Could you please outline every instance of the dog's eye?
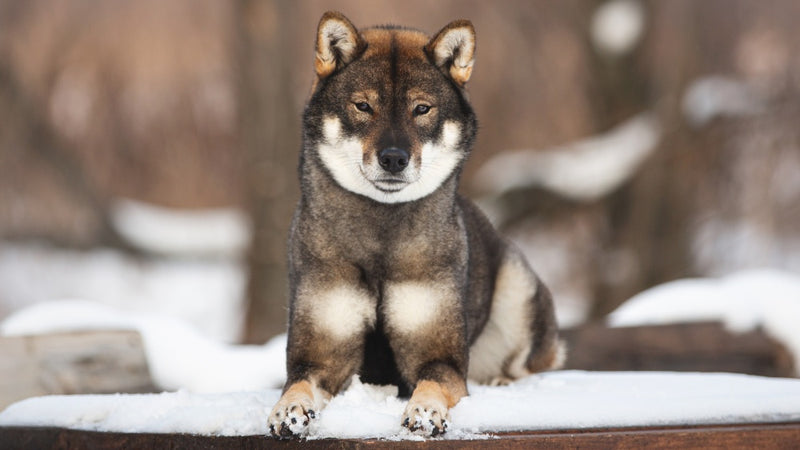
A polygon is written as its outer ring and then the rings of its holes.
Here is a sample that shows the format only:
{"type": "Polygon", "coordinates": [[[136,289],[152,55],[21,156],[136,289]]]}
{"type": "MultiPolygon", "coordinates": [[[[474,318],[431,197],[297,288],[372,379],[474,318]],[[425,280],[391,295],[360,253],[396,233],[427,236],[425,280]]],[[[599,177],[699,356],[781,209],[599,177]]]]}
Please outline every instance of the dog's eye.
{"type": "Polygon", "coordinates": [[[417,115],[422,115],[426,114],[430,111],[431,107],[428,105],[422,104],[418,104],[414,109],[414,114],[417,115]]]}
{"type": "Polygon", "coordinates": [[[354,105],[356,109],[360,111],[369,113],[373,111],[371,107],[368,103],[364,102],[356,102],[354,105]]]}

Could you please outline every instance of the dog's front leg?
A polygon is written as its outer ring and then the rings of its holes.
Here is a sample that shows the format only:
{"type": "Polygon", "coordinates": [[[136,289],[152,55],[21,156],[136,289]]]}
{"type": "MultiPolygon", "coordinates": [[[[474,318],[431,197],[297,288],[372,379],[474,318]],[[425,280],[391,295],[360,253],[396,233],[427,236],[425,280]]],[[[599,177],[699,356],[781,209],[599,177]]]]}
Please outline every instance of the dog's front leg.
{"type": "Polygon", "coordinates": [[[411,431],[431,436],[435,436],[445,432],[449,418],[449,409],[467,394],[466,382],[467,348],[461,302],[455,284],[440,280],[425,281],[410,281],[387,284],[385,292],[385,307],[384,312],[390,341],[402,376],[415,387],[400,423],[411,431]]]}
{"type": "Polygon", "coordinates": [[[354,283],[346,283],[340,280],[320,282],[306,280],[299,287],[291,300],[289,334],[287,348],[287,380],[282,396],[271,412],[268,421],[271,434],[275,437],[286,438],[305,434],[310,422],[331,397],[341,389],[362,363],[364,334],[375,325],[376,302],[366,289],[354,283]]]}

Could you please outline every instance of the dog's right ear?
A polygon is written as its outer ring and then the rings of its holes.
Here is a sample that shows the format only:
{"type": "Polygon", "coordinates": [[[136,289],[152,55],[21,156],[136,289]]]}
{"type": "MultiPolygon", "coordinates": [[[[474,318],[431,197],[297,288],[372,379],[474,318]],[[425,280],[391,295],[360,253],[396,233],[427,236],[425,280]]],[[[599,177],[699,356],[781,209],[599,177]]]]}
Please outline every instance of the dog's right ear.
{"type": "Polygon", "coordinates": [[[316,45],[315,69],[319,80],[323,79],[345,66],[363,51],[365,44],[354,25],[341,13],[333,11],[328,11],[322,17],[318,26],[316,45]]]}

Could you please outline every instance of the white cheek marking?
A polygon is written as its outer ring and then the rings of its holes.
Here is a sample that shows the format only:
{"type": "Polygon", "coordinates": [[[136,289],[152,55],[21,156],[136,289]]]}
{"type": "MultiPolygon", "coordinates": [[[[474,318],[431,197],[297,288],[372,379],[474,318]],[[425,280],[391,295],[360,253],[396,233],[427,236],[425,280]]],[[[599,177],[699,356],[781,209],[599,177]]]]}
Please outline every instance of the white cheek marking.
{"type": "Polygon", "coordinates": [[[313,318],[313,323],[336,339],[345,339],[363,333],[366,328],[374,326],[376,319],[376,302],[364,291],[346,285],[342,285],[322,292],[310,293],[302,296],[301,303],[301,308],[313,318]]]}
{"type": "Polygon", "coordinates": [[[393,330],[402,333],[411,333],[433,322],[443,310],[452,306],[456,301],[456,297],[444,287],[429,283],[409,282],[389,284],[386,289],[386,299],[384,305],[387,323],[393,330]]]}
{"type": "Polygon", "coordinates": [[[458,143],[460,138],[460,127],[457,123],[448,121],[443,126],[442,139],[442,144],[445,148],[450,149],[454,149],[458,143]]]}
{"type": "Polygon", "coordinates": [[[339,119],[335,117],[325,117],[323,123],[323,129],[325,140],[331,145],[336,145],[340,141],[341,137],[341,123],[339,119]]]}
{"type": "Polygon", "coordinates": [[[323,124],[324,142],[318,145],[317,151],[325,166],[339,185],[348,190],[372,198],[375,192],[382,194],[364,176],[361,171],[361,166],[363,158],[363,147],[360,141],[354,138],[343,138],[341,131],[341,122],[337,117],[325,117],[323,124]]]}
{"type": "Polygon", "coordinates": [[[461,127],[456,122],[448,121],[443,126],[442,134],[438,142],[430,142],[423,145],[420,168],[409,166],[406,171],[418,171],[419,175],[416,180],[397,192],[385,192],[378,189],[365,177],[364,172],[371,174],[380,170],[374,167],[363,167],[363,147],[359,139],[342,137],[341,122],[337,117],[329,116],[324,119],[323,126],[324,142],[318,145],[318,153],[323,162],[338,184],[349,191],[362,195],[382,203],[401,203],[417,200],[434,192],[452,173],[461,160],[463,155],[459,148],[461,127]]]}

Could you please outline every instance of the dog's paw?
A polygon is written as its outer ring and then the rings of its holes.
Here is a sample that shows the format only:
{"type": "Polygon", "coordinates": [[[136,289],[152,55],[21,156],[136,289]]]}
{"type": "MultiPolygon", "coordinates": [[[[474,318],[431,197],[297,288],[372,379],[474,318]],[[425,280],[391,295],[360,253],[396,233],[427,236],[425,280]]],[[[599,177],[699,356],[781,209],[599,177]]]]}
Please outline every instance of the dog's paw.
{"type": "Polygon", "coordinates": [[[403,416],[402,425],[412,432],[424,436],[436,437],[444,433],[448,429],[447,416],[447,408],[443,405],[427,405],[410,401],[403,416]]]}
{"type": "Polygon", "coordinates": [[[435,437],[442,434],[447,430],[448,410],[448,399],[442,386],[438,383],[427,381],[422,381],[417,386],[408,402],[406,409],[402,418],[402,425],[412,432],[419,435],[435,437]]]}
{"type": "Polygon", "coordinates": [[[273,409],[269,417],[268,422],[270,433],[274,438],[283,439],[302,436],[306,433],[310,421],[316,418],[316,413],[309,405],[295,404],[290,404],[282,405],[280,401],[273,409]]]}
{"type": "Polygon", "coordinates": [[[272,410],[268,418],[268,424],[271,435],[276,438],[281,439],[304,436],[307,432],[308,427],[311,421],[316,418],[316,413],[313,395],[307,387],[302,384],[307,382],[302,382],[294,385],[287,390],[272,410]]]}
{"type": "Polygon", "coordinates": [[[506,386],[511,384],[514,380],[508,377],[504,376],[500,376],[492,378],[488,384],[490,386],[506,386]]]}

